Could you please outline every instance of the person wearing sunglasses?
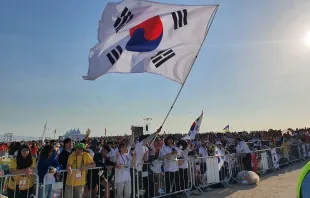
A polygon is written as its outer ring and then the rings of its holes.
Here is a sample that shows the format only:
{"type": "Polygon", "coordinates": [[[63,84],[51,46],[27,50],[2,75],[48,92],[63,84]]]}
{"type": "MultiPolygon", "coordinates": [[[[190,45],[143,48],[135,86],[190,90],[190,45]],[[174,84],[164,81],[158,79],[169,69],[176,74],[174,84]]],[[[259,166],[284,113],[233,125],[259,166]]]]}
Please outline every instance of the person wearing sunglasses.
{"type": "Polygon", "coordinates": [[[36,166],[36,160],[32,155],[30,151],[30,149],[28,145],[22,145],[20,149],[19,148],[16,158],[11,159],[10,169],[10,173],[14,175],[22,174],[23,175],[12,177],[11,176],[9,181],[8,188],[8,197],[22,198],[26,198],[30,196],[32,194],[33,190],[34,182],[35,178],[33,174],[35,170],[36,166]]]}

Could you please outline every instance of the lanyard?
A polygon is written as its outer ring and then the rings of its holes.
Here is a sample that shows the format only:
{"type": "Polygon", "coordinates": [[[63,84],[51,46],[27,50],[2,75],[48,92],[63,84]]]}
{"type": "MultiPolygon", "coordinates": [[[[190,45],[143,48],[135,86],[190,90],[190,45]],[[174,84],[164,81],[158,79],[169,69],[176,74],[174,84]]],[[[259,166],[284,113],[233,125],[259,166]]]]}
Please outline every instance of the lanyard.
{"type": "MultiPolygon", "coordinates": [[[[127,160],[126,160],[126,163],[123,157],[122,154],[120,154],[124,163],[124,164],[127,164],[127,160]]],[[[126,159],[127,159],[127,158],[126,159]]]]}

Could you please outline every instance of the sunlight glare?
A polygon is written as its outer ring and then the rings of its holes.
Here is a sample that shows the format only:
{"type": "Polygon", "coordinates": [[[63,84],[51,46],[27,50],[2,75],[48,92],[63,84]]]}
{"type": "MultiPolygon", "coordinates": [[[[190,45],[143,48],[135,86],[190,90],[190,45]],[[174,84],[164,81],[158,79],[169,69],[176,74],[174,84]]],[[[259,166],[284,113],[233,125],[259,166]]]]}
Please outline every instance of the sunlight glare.
{"type": "Polygon", "coordinates": [[[306,36],[305,39],[305,45],[310,48],[310,31],[309,31],[306,36]]]}

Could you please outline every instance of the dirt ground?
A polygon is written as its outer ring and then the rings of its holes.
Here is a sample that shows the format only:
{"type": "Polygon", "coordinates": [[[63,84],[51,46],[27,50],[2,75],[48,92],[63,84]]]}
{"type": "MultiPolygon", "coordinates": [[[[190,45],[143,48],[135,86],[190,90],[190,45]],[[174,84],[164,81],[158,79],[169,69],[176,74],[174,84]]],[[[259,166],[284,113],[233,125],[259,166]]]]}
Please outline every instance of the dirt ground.
{"type": "Polygon", "coordinates": [[[204,195],[193,195],[190,197],[205,198],[264,198],[296,198],[295,192],[295,188],[298,176],[301,169],[307,162],[297,163],[297,164],[286,167],[281,170],[269,174],[264,177],[262,177],[260,182],[255,186],[249,186],[233,185],[229,188],[218,189],[208,192],[204,193],[204,195]]]}

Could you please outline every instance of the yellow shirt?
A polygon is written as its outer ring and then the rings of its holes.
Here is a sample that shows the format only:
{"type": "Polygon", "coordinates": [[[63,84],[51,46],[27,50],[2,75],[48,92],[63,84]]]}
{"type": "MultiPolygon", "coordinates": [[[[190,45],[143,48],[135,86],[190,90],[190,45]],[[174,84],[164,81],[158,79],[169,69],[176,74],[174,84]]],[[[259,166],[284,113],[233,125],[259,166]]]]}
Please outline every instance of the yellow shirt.
{"type": "MultiPolygon", "coordinates": [[[[93,158],[88,153],[84,152],[83,153],[81,156],[77,156],[75,152],[69,155],[67,166],[71,166],[72,169],[80,169],[82,166],[94,163],[93,158]]],[[[71,186],[82,186],[86,184],[86,171],[72,171],[72,175],[67,175],[66,185],[71,186]]]]}
{"type": "MultiPolygon", "coordinates": [[[[34,185],[34,181],[35,177],[34,175],[30,175],[26,176],[20,176],[10,177],[8,187],[9,188],[15,191],[16,185],[18,185],[20,190],[25,190],[33,186],[34,185]]],[[[16,158],[14,158],[11,160],[10,169],[17,169],[17,165],[16,158]]],[[[32,158],[32,164],[30,168],[36,169],[36,159],[34,158],[32,158]]]]}

